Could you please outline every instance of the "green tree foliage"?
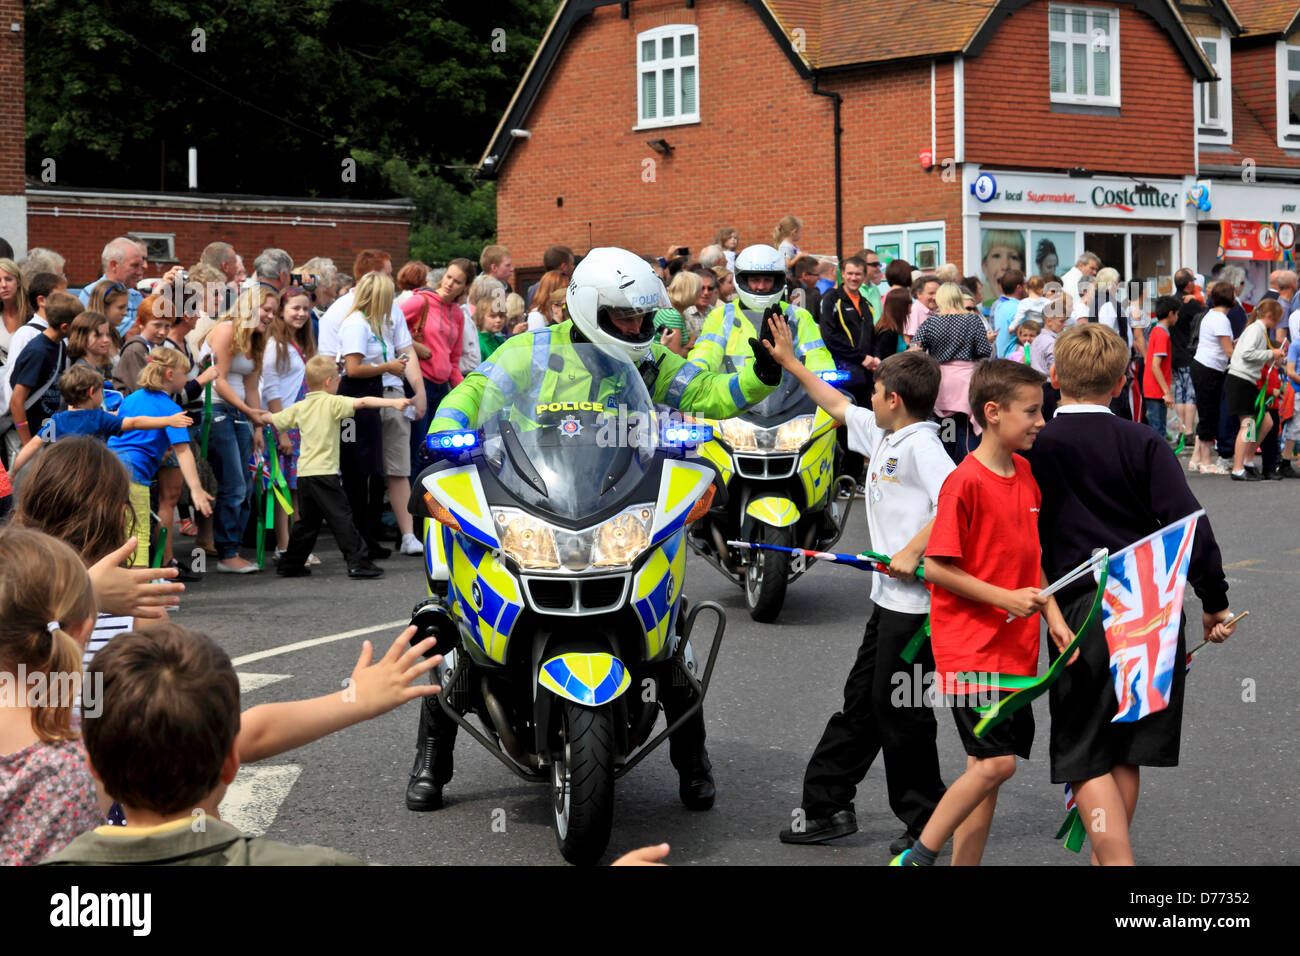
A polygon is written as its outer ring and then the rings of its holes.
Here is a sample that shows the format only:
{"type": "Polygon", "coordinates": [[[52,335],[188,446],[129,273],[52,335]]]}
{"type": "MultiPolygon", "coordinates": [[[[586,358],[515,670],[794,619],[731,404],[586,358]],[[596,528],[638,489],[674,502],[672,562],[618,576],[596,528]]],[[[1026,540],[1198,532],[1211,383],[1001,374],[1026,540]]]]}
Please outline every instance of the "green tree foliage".
{"type": "Polygon", "coordinates": [[[111,4],[87,4],[82,0],[28,0],[26,16],[27,168],[38,171],[45,156],[56,159],[59,186],[181,190],[186,186],[186,148],[199,149],[199,187],[206,193],[370,199],[410,196],[416,203],[411,250],[436,261],[479,249],[495,232],[495,203],[491,185],[470,183],[467,168],[478,161],[559,0],[430,0],[410,5],[384,0],[118,0],[111,4]],[[348,159],[355,160],[355,177],[348,176],[348,159]]]}

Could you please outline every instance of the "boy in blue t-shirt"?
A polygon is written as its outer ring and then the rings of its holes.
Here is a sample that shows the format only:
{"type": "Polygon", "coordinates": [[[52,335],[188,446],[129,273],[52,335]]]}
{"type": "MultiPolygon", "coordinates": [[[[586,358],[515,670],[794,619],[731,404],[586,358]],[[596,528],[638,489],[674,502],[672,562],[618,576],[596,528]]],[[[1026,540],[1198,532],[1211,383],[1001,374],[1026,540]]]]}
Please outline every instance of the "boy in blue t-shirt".
{"type": "Polygon", "coordinates": [[[100,374],[88,366],[82,365],[70,368],[59,380],[59,390],[68,407],[68,411],[58,412],[49,418],[34,437],[23,447],[15,462],[13,470],[14,475],[46,444],[71,436],[89,435],[105,441],[119,435],[124,431],[171,428],[183,429],[193,423],[192,419],[182,412],[167,416],[146,416],[120,417],[102,410],[104,380],[100,374]]]}
{"type": "MultiPolygon", "coordinates": [[[[186,428],[169,426],[164,429],[137,430],[110,438],[108,444],[126,466],[131,481],[130,496],[135,519],[136,551],[131,563],[139,568],[149,564],[150,510],[149,488],[169,448],[175,451],[178,463],[196,509],[203,515],[211,514],[211,498],[202,488],[186,428]]],[[[183,411],[169,396],[183,389],[190,362],[183,353],[174,349],[160,347],[153,350],[145,367],[140,373],[136,389],[123,400],[120,411],[124,417],[149,416],[168,418],[183,411]]]]}

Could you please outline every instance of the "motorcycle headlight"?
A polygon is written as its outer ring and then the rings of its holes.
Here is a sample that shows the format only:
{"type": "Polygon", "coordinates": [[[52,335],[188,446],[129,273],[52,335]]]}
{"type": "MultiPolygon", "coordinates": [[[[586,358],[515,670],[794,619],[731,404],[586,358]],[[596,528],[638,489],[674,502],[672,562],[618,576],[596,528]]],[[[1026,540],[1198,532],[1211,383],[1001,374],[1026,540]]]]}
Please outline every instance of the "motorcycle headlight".
{"type": "Polygon", "coordinates": [[[756,428],[750,423],[737,418],[723,420],[720,424],[721,438],[733,451],[748,451],[757,450],[756,428]]]}
{"type": "Polygon", "coordinates": [[[595,567],[617,567],[630,565],[635,559],[650,543],[650,531],[653,520],[653,510],[647,506],[626,511],[594,529],[594,539],[591,551],[591,565],[595,567]]]}
{"type": "Polygon", "coordinates": [[[813,415],[805,415],[790,420],[779,426],[775,439],[774,450],[781,451],[796,451],[806,443],[811,435],[814,419],[813,415]]]}
{"type": "Polygon", "coordinates": [[[559,569],[560,562],[554,534],[551,525],[520,512],[510,511],[498,511],[494,514],[502,549],[524,569],[559,569]]]}

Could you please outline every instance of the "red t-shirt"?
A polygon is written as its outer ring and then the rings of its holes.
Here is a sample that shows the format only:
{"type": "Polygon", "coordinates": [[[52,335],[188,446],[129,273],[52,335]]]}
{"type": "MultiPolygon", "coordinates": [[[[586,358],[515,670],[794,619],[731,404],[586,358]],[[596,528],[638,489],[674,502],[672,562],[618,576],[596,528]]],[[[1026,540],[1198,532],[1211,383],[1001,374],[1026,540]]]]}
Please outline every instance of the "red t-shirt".
{"type": "MultiPolygon", "coordinates": [[[[944,557],[976,579],[1010,590],[1040,586],[1042,573],[1038,523],[1041,495],[1026,458],[1013,454],[1016,472],[1012,478],[993,473],[972,454],[966,456],[945,481],[939,495],[935,521],[925,556],[944,557]]],[[[932,584],[931,611],[932,648],[942,687],[948,685],[949,675],[959,671],[977,671],[1028,676],[1036,676],[1040,634],[1040,615],[1006,622],[1007,610],[972,601],[932,584]]]]}
{"type": "Polygon", "coordinates": [[[1147,399],[1162,400],[1165,395],[1155,377],[1152,363],[1156,355],[1161,356],[1161,371],[1172,392],[1172,382],[1173,378],[1170,333],[1163,324],[1157,323],[1152,328],[1148,340],[1142,387],[1143,397],[1147,399]]]}

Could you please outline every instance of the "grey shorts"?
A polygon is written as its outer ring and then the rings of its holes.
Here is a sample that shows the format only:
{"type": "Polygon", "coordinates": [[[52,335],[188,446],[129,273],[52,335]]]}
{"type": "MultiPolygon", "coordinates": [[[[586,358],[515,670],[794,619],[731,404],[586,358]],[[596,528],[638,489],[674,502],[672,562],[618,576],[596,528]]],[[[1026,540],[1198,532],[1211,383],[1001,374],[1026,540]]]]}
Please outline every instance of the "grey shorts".
{"type": "MultiPolygon", "coordinates": [[[[406,416],[404,411],[389,407],[382,407],[380,411],[382,426],[382,452],[384,472],[386,476],[408,477],[411,471],[410,440],[411,421],[406,416]]],[[[383,398],[404,398],[403,389],[389,387],[384,389],[383,398]]]]}

